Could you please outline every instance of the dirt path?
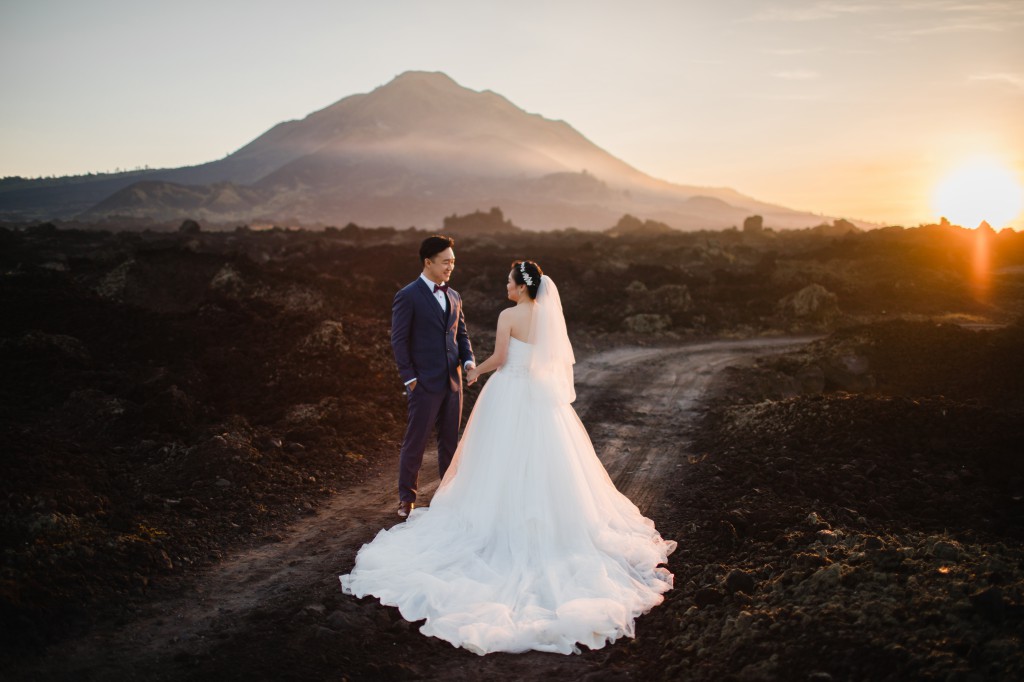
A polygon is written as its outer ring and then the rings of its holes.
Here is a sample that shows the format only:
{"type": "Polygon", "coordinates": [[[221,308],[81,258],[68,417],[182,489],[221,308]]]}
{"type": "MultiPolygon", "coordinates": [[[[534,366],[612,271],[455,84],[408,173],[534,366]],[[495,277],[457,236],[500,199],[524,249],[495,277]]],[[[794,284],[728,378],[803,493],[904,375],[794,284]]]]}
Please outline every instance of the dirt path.
{"type": "MultiPolygon", "coordinates": [[[[350,569],[356,551],[381,528],[398,521],[394,514],[393,472],[389,469],[368,484],[340,493],[316,514],[282,531],[280,541],[240,552],[192,579],[171,597],[150,604],[130,622],[114,624],[64,644],[23,671],[26,678],[71,679],[191,679],[213,677],[224,679],[519,679],[546,676],[580,678],[596,671],[615,654],[615,647],[570,657],[535,653],[479,657],[421,635],[394,612],[370,600],[357,600],[341,596],[336,575],[350,569]]],[[[657,349],[623,348],[594,356],[577,365],[577,410],[615,484],[657,523],[664,489],[680,484],[677,470],[683,466],[687,452],[683,437],[692,411],[717,370],[805,342],[799,338],[724,341],[657,349]]],[[[437,486],[437,475],[427,455],[422,485],[428,499],[437,486]]],[[[641,618],[638,636],[659,636],[644,632],[641,618]]]]}

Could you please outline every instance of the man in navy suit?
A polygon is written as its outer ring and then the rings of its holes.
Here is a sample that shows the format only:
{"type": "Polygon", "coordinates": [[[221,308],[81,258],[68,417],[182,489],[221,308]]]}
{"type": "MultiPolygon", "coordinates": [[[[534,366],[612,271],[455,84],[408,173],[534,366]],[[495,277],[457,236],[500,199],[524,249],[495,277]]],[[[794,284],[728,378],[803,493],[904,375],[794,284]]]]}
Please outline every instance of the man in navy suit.
{"type": "Polygon", "coordinates": [[[391,343],[401,379],[405,383],[408,402],[408,421],[399,461],[399,516],[407,517],[415,506],[418,477],[428,436],[435,425],[437,430],[439,472],[442,479],[450,464],[457,446],[462,407],[462,372],[476,364],[467,332],[461,298],[447,283],[455,266],[454,239],[436,235],[425,239],[420,247],[421,276],[397,292],[393,302],[391,343]]]}

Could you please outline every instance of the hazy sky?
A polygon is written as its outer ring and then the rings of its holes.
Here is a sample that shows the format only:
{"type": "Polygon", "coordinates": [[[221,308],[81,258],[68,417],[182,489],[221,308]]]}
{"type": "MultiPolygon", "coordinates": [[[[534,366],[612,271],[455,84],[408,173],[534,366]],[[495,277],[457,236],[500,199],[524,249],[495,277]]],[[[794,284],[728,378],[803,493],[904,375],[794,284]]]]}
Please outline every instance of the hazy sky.
{"type": "Polygon", "coordinates": [[[930,192],[943,176],[974,155],[996,156],[1024,181],[1024,0],[970,2],[958,0],[757,2],[753,0],[508,1],[186,0],[0,0],[0,175],[56,175],[129,168],[191,165],[223,157],[283,120],[301,118],[348,95],[372,90],[405,70],[443,71],[467,88],[496,91],[527,111],[566,121],[599,146],[650,175],[685,184],[729,186],[756,198],[823,214],[910,225],[931,220],[930,192]]]}

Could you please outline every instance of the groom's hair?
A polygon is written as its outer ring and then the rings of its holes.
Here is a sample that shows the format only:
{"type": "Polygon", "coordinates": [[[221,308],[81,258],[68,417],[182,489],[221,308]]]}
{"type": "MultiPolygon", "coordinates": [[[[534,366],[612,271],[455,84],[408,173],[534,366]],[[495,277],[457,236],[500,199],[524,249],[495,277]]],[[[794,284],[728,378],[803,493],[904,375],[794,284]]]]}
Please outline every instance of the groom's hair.
{"type": "Polygon", "coordinates": [[[424,240],[420,247],[420,264],[422,265],[424,260],[429,259],[441,252],[450,247],[454,247],[455,241],[451,237],[440,235],[432,235],[424,240]]]}

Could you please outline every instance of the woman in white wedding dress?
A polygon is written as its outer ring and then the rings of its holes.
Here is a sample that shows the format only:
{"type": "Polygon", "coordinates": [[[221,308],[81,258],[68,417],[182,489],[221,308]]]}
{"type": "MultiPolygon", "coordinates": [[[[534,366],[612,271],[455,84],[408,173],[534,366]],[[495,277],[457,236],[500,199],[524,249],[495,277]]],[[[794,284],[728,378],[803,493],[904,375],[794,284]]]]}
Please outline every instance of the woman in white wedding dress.
{"type": "Polygon", "coordinates": [[[359,551],[352,573],[340,577],[343,592],[357,596],[374,595],[385,605],[397,606],[406,621],[426,620],[420,631],[479,654],[533,650],[578,654],[580,643],[594,650],[623,636],[633,637],[635,619],[663,601],[663,593],[672,588],[673,575],[662,565],[677,543],[663,540],[652,523],[612,483],[571,403],[575,398],[572,374],[573,357],[557,288],[533,261],[515,262],[508,278],[507,296],[517,304],[499,315],[494,355],[466,375],[470,384],[482,373],[497,370],[479,395],[452,464],[428,508],[416,509],[406,522],[382,531],[359,551]]]}

